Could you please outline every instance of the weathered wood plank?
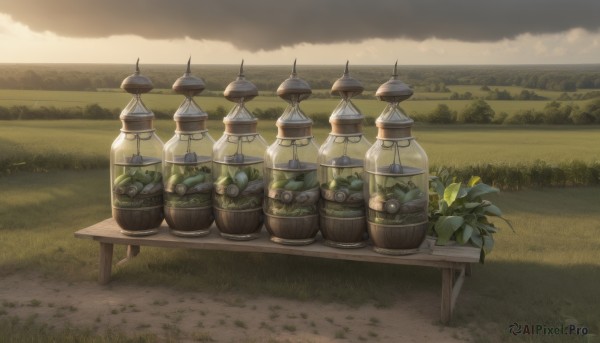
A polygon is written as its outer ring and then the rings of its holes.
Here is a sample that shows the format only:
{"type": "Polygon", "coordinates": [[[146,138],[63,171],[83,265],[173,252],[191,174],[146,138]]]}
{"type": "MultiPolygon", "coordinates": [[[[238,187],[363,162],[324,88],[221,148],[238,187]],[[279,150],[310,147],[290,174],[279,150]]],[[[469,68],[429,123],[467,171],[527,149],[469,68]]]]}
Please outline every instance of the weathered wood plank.
{"type": "Polygon", "coordinates": [[[245,252],[273,253],[333,259],[351,260],[369,262],[408,265],[417,265],[444,268],[452,267],[455,262],[477,262],[479,258],[479,250],[462,247],[453,247],[460,252],[448,254],[437,253],[433,254],[430,247],[424,243],[419,253],[405,256],[392,256],[375,253],[370,247],[359,249],[339,249],[328,247],[318,242],[307,246],[287,246],[273,243],[269,240],[269,236],[266,230],[262,230],[261,235],[258,239],[250,241],[233,241],[224,239],[219,236],[217,228],[213,225],[210,235],[198,238],[185,238],[172,235],[168,232],[168,228],[164,222],[157,234],[144,237],[131,237],[121,234],[116,222],[111,218],[76,232],[75,237],[95,240],[100,242],[136,246],[146,246],[199,249],[245,252]]]}
{"type": "Polygon", "coordinates": [[[451,310],[453,310],[456,302],[456,300],[460,292],[465,279],[466,270],[466,266],[464,265],[460,268],[460,272],[459,275],[454,283],[452,291],[451,304],[451,310]]]}
{"type": "Polygon", "coordinates": [[[113,244],[109,243],[105,243],[101,242],[100,244],[99,265],[99,278],[98,280],[100,284],[106,284],[110,282],[111,272],[112,266],[113,248],[113,244]]]}
{"type": "Polygon", "coordinates": [[[451,319],[452,315],[452,303],[453,283],[452,281],[454,272],[452,268],[442,268],[442,280],[441,303],[441,322],[445,324],[449,323],[451,319]]]}

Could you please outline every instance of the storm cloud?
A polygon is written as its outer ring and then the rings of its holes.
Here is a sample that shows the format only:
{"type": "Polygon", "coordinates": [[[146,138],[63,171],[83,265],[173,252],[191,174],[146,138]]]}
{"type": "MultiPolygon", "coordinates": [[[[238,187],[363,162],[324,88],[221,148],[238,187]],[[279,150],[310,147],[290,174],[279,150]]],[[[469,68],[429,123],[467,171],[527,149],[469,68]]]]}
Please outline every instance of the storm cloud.
{"type": "Polygon", "coordinates": [[[213,40],[230,42],[239,48],[251,51],[270,50],[302,43],[326,43],[357,42],[373,38],[389,39],[402,38],[419,41],[429,38],[448,39],[471,42],[497,41],[512,38],[525,33],[536,34],[557,33],[577,28],[593,31],[599,30],[600,1],[594,0],[380,0],[220,0],[211,1],[188,0],[0,0],[0,12],[8,15],[38,32],[49,31],[61,36],[91,38],[130,34],[150,39],[181,39],[187,37],[198,40],[213,40]]]}

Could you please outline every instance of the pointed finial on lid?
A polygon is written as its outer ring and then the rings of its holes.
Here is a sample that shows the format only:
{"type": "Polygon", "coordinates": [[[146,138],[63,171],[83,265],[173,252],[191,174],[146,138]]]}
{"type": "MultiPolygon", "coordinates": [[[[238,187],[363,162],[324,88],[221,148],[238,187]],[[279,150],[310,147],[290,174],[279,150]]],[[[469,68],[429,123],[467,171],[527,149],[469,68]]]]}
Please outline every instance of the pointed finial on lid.
{"type": "Polygon", "coordinates": [[[258,95],[258,90],[256,86],[249,81],[245,79],[243,65],[244,67],[244,60],[242,59],[240,66],[239,73],[237,79],[229,84],[224,91],[224,95],[227,100],[238,103],[241,99],[245,102],[251,100],[258,95]]]}
{"type": "Polygon", "coordinates": [[[242,59],[239,72],[238,77],[244,77],[243,68],[244,63],[244,59],[242,59]]]}
{"type": "Polygon", "coordinates": [[[292,99],[296,99],[293,101],[301,101],[309,97],[312,92],[310,87],[307,82],[297,76],[296,65],[297,60],[295,58],[293,65],[292,73],[289,78],[283,81],[280,85],[277,90],[277,95],[287,101],[292,101],[292,99]]]}
{"type": "Polygon", "coordinates": [[[295,59],[293,64],[292,75],[293,76],[295,77],[297,75],[296,68],[296,63],[297,59],[295,59]]]}
{"type": "Polygon", "coordinates": [[[342,77],[335,81],[336,82],[332,85],[331,94],[339,94],[344,97],[349,98],[356,95],[361,93],[364,89],[361,83],[357,80],[351,77],[349,73],[349,60],[347,60],[344,72],[342,77]]]}
{"type": "Polygon", "coordinates": [[[414,94],[413,92],[408,85],[407,85],[398,78],[397,67],[397,60],[394,67],[394,68],[392,77],[378,88],[375,95],[379,100],[389,102],[400,102],[407,99],[414,94]]]}
{"type": "Polygon", "coordinates": [[[205,85],[202,79],[199,78],[192,75],[191,70],[191,55],[187,62],[187,67],[184,75],[177,79],[171,88],[176,92],[185,95],[189,97],[195,96],[202,92],[205,88],[205,85]]]}
{"type": "Polygon", "coordinates": [[[140,94],[148,92],[153,88],[152,82],[146,77],[140,74],[139,63],[139,57],[136,62],[136,66],[135,73],[129,76],[123,80],[121,84],[121,88],[128,92],[132,94],[140,94]]]}

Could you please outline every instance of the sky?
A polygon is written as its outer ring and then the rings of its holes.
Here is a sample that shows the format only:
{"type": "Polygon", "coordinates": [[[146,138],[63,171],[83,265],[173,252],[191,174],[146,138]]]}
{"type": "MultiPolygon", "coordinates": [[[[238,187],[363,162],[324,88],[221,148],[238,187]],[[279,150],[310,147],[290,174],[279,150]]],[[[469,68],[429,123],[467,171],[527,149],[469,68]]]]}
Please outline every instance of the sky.
{"type": "Polygon", "coordinates": [[[247,64],[289,64],[297,58],[299,64],[343,64],[347,60],[356,65],[391,64],[397,60],[399,64],[411,65],[430,64],[563,64],[600,63],[600,0],[275,0],[0,0],[0,63],[134,63],[139,56],[141,63],[180,64],[192,56],[194,63],[215,64],[237,64],[243,58],[247,64]]]}

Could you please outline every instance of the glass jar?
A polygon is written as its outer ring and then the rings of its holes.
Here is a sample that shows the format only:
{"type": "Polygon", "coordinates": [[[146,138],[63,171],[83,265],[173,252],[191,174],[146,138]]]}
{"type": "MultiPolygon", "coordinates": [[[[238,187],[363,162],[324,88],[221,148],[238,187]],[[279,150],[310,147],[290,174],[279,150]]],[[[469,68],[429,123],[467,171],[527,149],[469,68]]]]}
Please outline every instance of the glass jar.
{"type": "Polygon", "coordinates": [[[258,95],[258,89],[243,76],[243,60],[238,78],[227,86],[224,92],[225,97],[236,104],[224,119],[225,131],[222,137],[215,143],[213,151],[214,198],[213,205],[216,224],[222,237],[234,240],[249,240],[258,238],[263,224],[263,215],[262,210],[264,186],[264,153],[267,147],[267,143],[257,132],[257,119],[245,108],[245,103],[258,95]]]}
{"type": "Polygon", "coordinates": [[[313,138],[311,130],[312,122],[300,109],[299,103],[310,96],[311,90],[308,84],[303,80],[297,77],[295,61],[292,75],[279,86],[277,94],[289,103],[288,107],[277,121],[278,133],[276,140],[267,150],[265,156],[265,177],[268,183],[268,189],[265,193],[264,211],[265,215],[265,226],[271,235],[271,240],[276,243],[292,245],[305,245],[314,242],[319,226],[318,212],[319,190],[319,184],[317,172],[317,166],[318,147],[313,138]]]}
{"type": "Polygon", "coordinates": [[[162,159],[161,159],[163,144],[157,136],[153,127],[154,113],[146,108],[141,99],[141,94],[150,91],[152,87],[150,80],[140,74],[138,63],[136,65],[136,72],[123,81],[121,88],[132,94],[133,98],[120,114],[122,125],[121,132],[111,146],[110,159],[110,165],[112,215],[120,227],[123,234],[133,236],[142,236],[157,233],[163,218],[163,210],[162,159]]]}
{"type": "Polygon", "coordinates": [[[391,80],[380,86],[376,94],[379,99],[389,103],[377,120],[378,134],[376,141],[365,156],[365,168],[367,173],[368,205],[367,217],[369,234],[373,242],[375,251],[382,254],[399,255],[415,253],[425,238],[428,224],[428,159],[425,152],[411,134],[413,122],[399,107],[399,103],[412,95],[412,90],[397,78],[396,67],[394,67],[394,74],[391,80]]]}
{"type": "Polygon", "coordinates": [[[185,95],[185,99],[173,116],[176,126],[175,135],[165,144],[163,152],[164,198],[164,208],[165,218],[172,234],[185,237],[201,237],[209,234],[214,218],[212,208],[213,179],[212,174],[212,151],[214,142],[206,127],[207,114],[197,105],[193,98],[204,90],[205,86],[202,80],[191,75],[190,64],[188,60],[188,68],[185,74],[177,80],[172,87],[175,92],[185,95]]]}
{"type": "Polygon", "coordinates": [[[362,125],[364,117],[351,101],[351,97],[362,93],[363,87],[358,81],[349,76],[348,69],[348,63],[343,76],[335,82],[332,88],[332,94],[338,93],[342,96],[342,100],[333,112],[330,118],[332,129],[324,144],[320,148],[318,157],[321,199],[320,212],[320,229],[327,245],[339,248],[358,248],[366,246],[367,232],[365,209],[363,180],[364,168],[364,156],[371,145],[362,133],[362,125]]]}

